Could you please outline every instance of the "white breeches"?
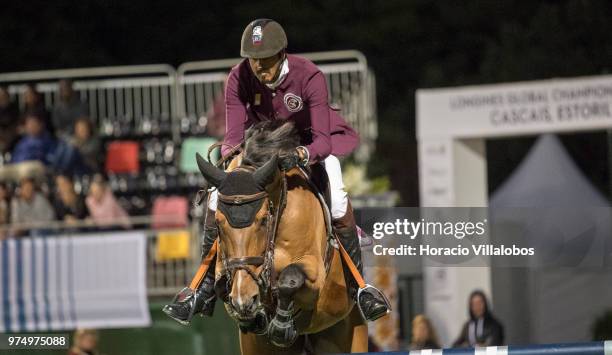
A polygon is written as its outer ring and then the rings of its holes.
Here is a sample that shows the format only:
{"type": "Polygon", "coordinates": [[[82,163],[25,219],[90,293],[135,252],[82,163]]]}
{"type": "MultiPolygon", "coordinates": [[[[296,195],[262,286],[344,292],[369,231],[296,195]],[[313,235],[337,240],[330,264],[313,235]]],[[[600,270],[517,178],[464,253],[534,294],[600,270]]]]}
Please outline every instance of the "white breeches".
{"type": "MultiPolygon", "coordinates": [[[[348,196],[342,178],[341,166],[338,158],[330,154],[324,161],[325,169],[329,178],[331,201],[331,214],[333,219],[338,219],[344,216],[346,213],[348,205],[348,196]]],[[[216,188],[211,194],[208,206],[211,210],[216,211],[218,198],[217,191],[216,188]]]]}

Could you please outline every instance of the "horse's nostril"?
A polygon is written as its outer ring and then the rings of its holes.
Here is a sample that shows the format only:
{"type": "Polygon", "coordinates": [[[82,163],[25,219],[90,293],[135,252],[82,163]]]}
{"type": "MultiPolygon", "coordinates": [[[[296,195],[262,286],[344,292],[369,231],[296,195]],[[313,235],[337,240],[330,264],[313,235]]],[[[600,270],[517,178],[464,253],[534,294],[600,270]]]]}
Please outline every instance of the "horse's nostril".
{"type": "Polygon", "coordinates": [[[233,307],[236,309],[238,309],[238,305],[232,297],[228,295],[228,303],[233,307]]]}

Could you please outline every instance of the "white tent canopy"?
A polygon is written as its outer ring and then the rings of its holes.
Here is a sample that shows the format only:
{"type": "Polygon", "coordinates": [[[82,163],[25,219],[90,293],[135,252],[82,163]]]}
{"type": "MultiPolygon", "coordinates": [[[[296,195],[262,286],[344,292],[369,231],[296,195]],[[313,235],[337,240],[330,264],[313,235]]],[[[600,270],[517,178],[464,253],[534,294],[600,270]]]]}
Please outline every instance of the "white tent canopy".
{"type": "Polygon", "coordinates": [[[501,243],[519,239],[518,234],[531,246],[536,247],[536,256],[531,260],[530,267],[515,268],[497,267],[492,268],[492,284],[496,314],[506,326],[506,342],[511,343],[575,341],[591,340],[590,330],[594,320],[612,305],[612,271],[603,266],[611,255],[604,253],[612,231],[607,199],[601,195],[582,173],[568,154],[556,136],[548,134],[540,137],[519,166],[491,197],[489,205],[492,223],[492,242],[501,243]],[[537,263],[549,261],[548,268],[537,263]],[[512,225],[512,228],[499,227],[512,225]]]}

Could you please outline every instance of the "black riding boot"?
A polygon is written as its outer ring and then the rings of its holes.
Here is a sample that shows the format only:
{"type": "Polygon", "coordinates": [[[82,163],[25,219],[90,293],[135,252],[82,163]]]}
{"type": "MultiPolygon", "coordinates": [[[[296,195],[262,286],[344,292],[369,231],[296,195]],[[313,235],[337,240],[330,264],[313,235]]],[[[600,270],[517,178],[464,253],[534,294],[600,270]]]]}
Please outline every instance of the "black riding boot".
{"type": "MultiPolygon", "coordinates": [[[[216,256],[212,261],[201,284],[195,292],[191,288],[187,287],[180,291],[174,298],[171,304],[164,306],[163,312],[173,319],[182,324],[189,324],[194,314],[200,313],[207,316],[212,316],[214,309],[216,300],[216,296],[214,288],[215,280],[215,272],[216,256]]],[[[207,215],[207,225],[205,228],[202,246],[202,260],[204,260],[212,247],[218,235],[218,230],[214,223],[214,211],[208,210],[207,215]]]]}
{"type": "MultiPolygon", "coordinates": [[[[389,305],[381,291],[371,286],[368,287],[359,292],[359,286],[352,276],[347,266],[343,262],[344,271],[347,284],[349,288],[349,294],[356,302],[365,320],[369,321],[373,321],[385,315],[389,312],[389,305]]],[[[346,214],[339,219],[333,221],[333,228],[341,243],[362,276],[363,274],[363,268],[360,245],[352,208],[349,202],[346,214]]]]}

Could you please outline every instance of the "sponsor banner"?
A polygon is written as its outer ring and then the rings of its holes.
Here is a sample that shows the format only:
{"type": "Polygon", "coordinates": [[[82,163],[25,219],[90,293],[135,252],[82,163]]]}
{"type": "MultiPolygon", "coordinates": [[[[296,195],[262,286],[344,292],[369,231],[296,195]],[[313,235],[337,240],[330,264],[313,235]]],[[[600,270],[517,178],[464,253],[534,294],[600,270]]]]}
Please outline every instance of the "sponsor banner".
{"type": "Polygon", "coordinates": [[[139,232],[105,234],[9,239],[0,241],[0,333],[69,330],[77,328],[113,328],[146,326],[150,324],[146,286],[146,236],[139,232]]]}
{"type": "Polygon", "coordinates": [[[557,79],[506,84],[485,85],[439,89],[422,89],[417,91],[417,134],[420,140],[426,137],[452,137],[461,138],[484,137],[568,131],[602,129],[612,127],[612,75],[566,79],[557,79]]]}

